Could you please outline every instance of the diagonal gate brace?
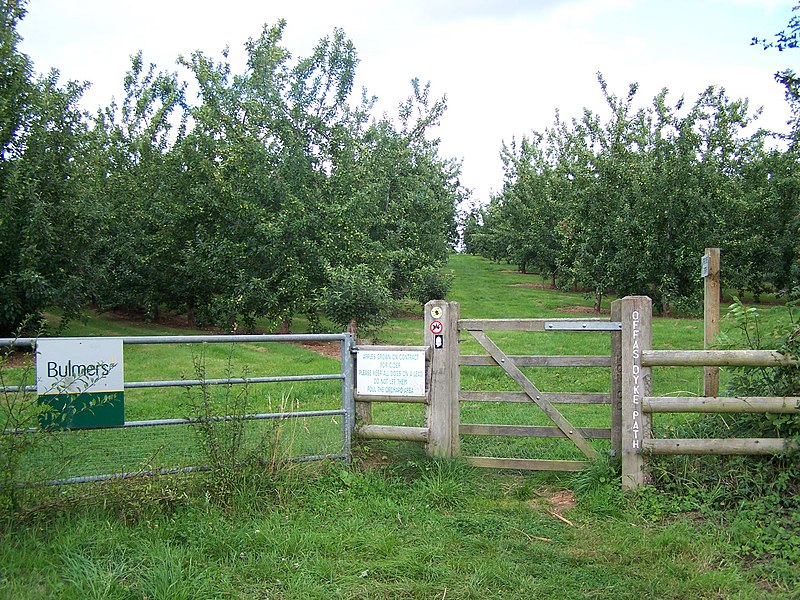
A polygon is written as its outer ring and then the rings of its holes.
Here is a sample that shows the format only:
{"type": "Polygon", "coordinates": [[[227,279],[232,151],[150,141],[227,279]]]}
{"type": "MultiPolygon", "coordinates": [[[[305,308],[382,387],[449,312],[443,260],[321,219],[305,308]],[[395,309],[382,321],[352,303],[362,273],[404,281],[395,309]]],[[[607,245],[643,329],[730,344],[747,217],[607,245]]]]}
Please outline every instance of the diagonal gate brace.
{"type": "Polygon", "coordinates": [[[520,385],[525,392],[548,416],[571,441],[590,459],[597,457],[598,453],[587,441],[577,428],[573,427],[566,419],[549,401],[545,399],[537,388],[522,372],[483,331],[476,331],[470,330],[471,334],[492,357],[499,366],[520,385]]]}

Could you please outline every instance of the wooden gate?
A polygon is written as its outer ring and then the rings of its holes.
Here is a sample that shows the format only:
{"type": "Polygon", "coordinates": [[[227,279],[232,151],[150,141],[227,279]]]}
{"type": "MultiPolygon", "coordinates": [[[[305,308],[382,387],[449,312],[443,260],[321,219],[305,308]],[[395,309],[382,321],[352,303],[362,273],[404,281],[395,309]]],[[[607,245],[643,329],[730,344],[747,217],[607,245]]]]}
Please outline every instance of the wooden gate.
{"type": "MultiPolygon", "coordinates": [[[[459,413],[446,419],[458,424],[458,436],[505,436],[567,439],[583,454],[583,460],[556,460],[551,457],[536,458],[464,456],[468,462],[479,467],[534,470],[579,471],[598,455],[598,450],[588,441],[592,439],[611,439],[611,453],[619,453],[621,445],[621,368],[620,339],[621,323],[617,314],[605,319],[457,319],[458,305],[454,303],[438,304],[434,314],[450,313],[447,321],[457,326],[453,336],[462,342],[471,335],[487,353],[479,355],[465,355],[458,352],[458,343],[450,344],[441,338],[437,343],[436,336],[447,335],[446,321],[442,327],[430,326],[434,334],[428,341],[434,348],[434,364],[438,363],[442,378],[451,385],[457,383],[457,399],[445,389],[437,390],[435,370],[431,402],[434,409],[431,414],[435,417],[437,400],[451,396],[451,411],[459,413]],[[554,332],[608,332],[612,337],[611,352],[607,355],[579,356],[521,356],[508,354],[488,335],[490,331],[538,332],[540,336],[554,332]],[[544,392],[521,370],[526,367],[595,367],[609,369],[609,391],[605,393],[544,392]],[[530,404],[543,413],[553,425],[547,426],[473,423],[462,423],[459,405],[468,402],[506,402],[530,404]],[[500,367],[522,390],[517,392],[471,391],[461,389],[459,368],[466,366],[500,367]],[[575,426],[559,409],[559,405],[591,404],[608,406],[609,427],[591,428],[575,426]],[[456,370],[455,375],[448,374],[448,362],[451,370],[456,370]]],[[[460,453],[460,439],[453,439],[443,453],[452,456],[460,453]]],[[[426,313],[426,324],[437,320],[426,313]]],[[[432,304],[425,311],[430,312],[432,304]]]]}

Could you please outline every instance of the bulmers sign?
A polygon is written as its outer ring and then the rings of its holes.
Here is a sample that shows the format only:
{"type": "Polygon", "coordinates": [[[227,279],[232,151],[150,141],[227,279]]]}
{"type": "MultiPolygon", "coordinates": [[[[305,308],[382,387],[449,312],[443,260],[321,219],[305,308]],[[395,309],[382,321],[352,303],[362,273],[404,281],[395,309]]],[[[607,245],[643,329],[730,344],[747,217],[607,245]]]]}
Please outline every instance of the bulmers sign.
{"type": "Polygon", "coordinates": [[[36,373],[38,401],[47,405],[53,410],[46,411],[40,420],[43,426],[74,429],[121,426],[124,422],[123,342],[121,338],[42,338],[37,341],[36,373]]]}

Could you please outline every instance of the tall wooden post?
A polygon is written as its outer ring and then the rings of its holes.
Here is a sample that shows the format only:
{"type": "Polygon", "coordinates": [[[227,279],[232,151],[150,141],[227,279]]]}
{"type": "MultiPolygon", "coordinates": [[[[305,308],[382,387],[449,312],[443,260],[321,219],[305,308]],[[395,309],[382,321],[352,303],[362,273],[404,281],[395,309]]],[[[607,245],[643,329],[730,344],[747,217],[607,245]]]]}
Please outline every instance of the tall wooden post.
{"type": "Polygon", "coordinates": [[[650,395],[651,381],[651,368],[642,366],[642,351],[652,349],[652,300],[645,296],[629,296],[620,300],[620,310],[623,327],[621,334],[621,351],[622,373],[621,389],[622,393],[622,489],[633,489],[648,482],[648,478],[643,451],[643,441],[650,437],[650,417],[642,411],[643,397],[650,395]]]}
{"type": "Polygon", "coordinates": [[[460,418],[460,409],[458,396],[460,382],[458,333],[459,303],[434,300],[425,304],[425,345],[431,347],[431,377],[429,403],[426,405],[425,424],[428,429],[428,439],[426,450],[429,455],[439,457],[451,457],[457,455],[460,450],[459,428],[460,418]]]}
{"type": "MultiPolygon", "coordinates": [[[[612,359],[611,376],[611,456],[622,457],[622,339],[622,331],[612,331],[611,336],[611,355],[612,359]]],[[[622,318],[622,300],[616,300],[611,303],[611,311],[610,318],[612,322],[620,322],[622,318]]]]}
{"type": "MultiPolygon", "coordinates": [[[[720,248],[706,248],[701,267],[704,280],[704,348],[707,349],[715,343],[720,331],[720,259],[720,248]]],[[[704,397],[715,397],[719,395],[719,367],[704,367],[704,397]]]]}

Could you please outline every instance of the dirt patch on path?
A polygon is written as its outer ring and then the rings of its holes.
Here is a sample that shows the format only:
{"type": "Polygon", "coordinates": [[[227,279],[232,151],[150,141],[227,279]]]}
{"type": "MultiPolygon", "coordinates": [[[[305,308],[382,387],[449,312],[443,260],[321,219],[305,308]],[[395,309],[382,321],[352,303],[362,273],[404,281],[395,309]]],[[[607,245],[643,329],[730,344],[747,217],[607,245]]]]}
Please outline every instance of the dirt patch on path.
{"type": "Polygon", "coordinates": [[[298,344],[302,347],[323,356],[339,360],[341,359],[341,343],[336,341],[330,342],[321,342],[308,341],[298,344]]]}
{"type": "Polygon", "coordinates": [[[535,497],[527,502],[528,505],[539,510],[543,509],[551,513],[555,513],[560,514],[562,511],[570,509],[577,505],[577,501],[571,491],[567,490],[555,490],[548,488],[543,488],[534,492],[535,497]]]}
{"type": "Polygon", "coordinates": [[[32,368],[35,366],[34,355],[33,351],[22,349],[15,349],[10,351],[6,350],[3,350],[0,359],[4,368],[14,368],[21,367],[32,368]]]}

